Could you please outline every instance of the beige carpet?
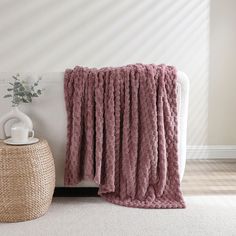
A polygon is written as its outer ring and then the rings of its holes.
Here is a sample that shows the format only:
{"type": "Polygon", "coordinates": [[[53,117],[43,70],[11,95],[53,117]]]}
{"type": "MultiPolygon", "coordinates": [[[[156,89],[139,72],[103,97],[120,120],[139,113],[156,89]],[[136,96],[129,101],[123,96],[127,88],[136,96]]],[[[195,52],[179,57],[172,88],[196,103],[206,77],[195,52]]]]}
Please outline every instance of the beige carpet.
{"type": "Polygon", "coordinates": [[[150,210],[127,208],[108,203],[99,198],[55,198],[49,212],[45,216],[35,220],[27,222],[10,224],[0,224],[0,235],[4,236],[81,236],[136,236],[158,236],[209,236],[236,236],[236,196],[231,196],[189,196],[185,198],[187,203],[187,209],[182,210],[150,210]]]}
{"type": "Polygon", "coordinates": [[[75,236],[137,236],[155,236],[159,235],[164,236],[236,236],[236,194],[233,194],[236,189],[236,161],[199,161],[188,161],[186,172],[182,185],[187,205],[187,209],[169,210],[151,210],[128,208],[115,205],[106,202],[100,198],[56,198],[45,216],[35,220],[27,222],[8,224],[0,224],[0,236],[58,236],[62,235],[75,236]]]}

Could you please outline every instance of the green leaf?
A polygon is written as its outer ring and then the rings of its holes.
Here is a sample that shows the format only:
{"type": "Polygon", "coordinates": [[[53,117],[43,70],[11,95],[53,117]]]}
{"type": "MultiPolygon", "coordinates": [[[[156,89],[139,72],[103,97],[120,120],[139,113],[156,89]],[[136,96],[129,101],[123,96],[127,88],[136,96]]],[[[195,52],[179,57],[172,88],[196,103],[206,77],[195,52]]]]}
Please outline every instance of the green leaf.
{"type": "Polygon", "coordinates": [[[25,92],[25,86],[24,88],[23,86],[18,89],[23,92],[24,90],[25,92]]]}
{"type": "Polygon", "coordinates": [[[37,90],[37,94],[41,95],[42,91],[41,90],[37,90]]]}
{"type": "Polygon", "coordinates": [[[33,92],[32,97],[38,97],[38,94],[34,93],[33,92]]]}
{"type": "Polygon", "coordinates": [[[16,104],[20,103],[21,99],[19,96],[14,96],[13,101],[14,99],[14,103],[18,103],[16,104]]]}
{"type": "Polygon", "coordinates": [[[11,77],[18,81],[19,79],[18,80],[17,76],[13,76],[11,77]]]}
{"type": "Polygon", "coordinates": [[[21,96],[22,97],[26,94],[23,92],[16,92],[15,95],[17,96],[21,96]]]}
{"type": "Polygon", "coordinates": [[[29,103],[29,101],[23,98],[22,101],[25,103],[29,103]]]}
{"type": "Polygon", "coordinates": [[[10,94],[5,95],[3,98],[8,98],[13,96],[10,94]]]}
{"type": "Polygon", "coordinates": [[[22,86],[20,82],[15,82],[14,84],[14,88],[18,88],[22,86]]]}
{"type": "Polygon", "coordinates": [[[7,91],[13,91],[13,88],[8,88],[7,91]]]}

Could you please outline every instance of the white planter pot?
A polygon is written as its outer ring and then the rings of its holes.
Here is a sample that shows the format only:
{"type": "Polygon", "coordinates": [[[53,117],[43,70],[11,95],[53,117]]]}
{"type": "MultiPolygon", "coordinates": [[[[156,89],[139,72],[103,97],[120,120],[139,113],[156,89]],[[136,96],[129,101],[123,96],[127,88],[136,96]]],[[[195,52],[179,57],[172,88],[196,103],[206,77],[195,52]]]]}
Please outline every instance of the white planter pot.
{"type": "Polygon", "coordinates": [[[7,122],[13,119],[17,120],[17,122],[13,123],[12,127],[26,127],[30,130],[33,130],[33,124],[31,119],[26,114],[21,111],[20,111],[18,107],[12,107],[12,110],[8,113],[7,113],[0,118],[0,139],[4,139],[8,136],[6,136],[6,132],[5,127],[7,122]]]}

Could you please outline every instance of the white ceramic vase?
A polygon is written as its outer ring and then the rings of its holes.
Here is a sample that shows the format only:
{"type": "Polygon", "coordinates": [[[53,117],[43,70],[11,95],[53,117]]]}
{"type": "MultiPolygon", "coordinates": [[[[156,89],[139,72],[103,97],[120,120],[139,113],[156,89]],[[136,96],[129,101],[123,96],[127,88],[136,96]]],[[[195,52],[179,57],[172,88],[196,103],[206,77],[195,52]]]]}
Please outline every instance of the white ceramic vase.
{"type": "Polygon", "coordinates": [[[7,122],[13,119],[17,121],[13,123],[11,127],[26,127],[30,130],[33,130],[33,124],[31,119],[26,114],[21,111],[20,111],[18,107],[12,107],[11,111],[8,113],[7,113],[1,117],[0,118],[0,139],[4,139],[7,138],[6,130],[6,126],[5,128],[7,122]]]}

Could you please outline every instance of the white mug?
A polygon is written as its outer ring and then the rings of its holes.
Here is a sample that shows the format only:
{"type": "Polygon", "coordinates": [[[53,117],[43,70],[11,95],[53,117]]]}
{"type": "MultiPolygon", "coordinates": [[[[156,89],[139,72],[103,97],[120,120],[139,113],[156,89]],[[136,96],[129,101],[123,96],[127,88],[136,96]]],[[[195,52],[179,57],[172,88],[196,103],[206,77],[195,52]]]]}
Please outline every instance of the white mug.
{"type": "Polygon", "coordinates": [[[27,129],[29,128],[23,127],[15,127],[11,128],[11,138],[13,142],[28,142],[29,137],[30,138],[33,138],[34,136],[34,131],[32,130],[27,129]]]}

